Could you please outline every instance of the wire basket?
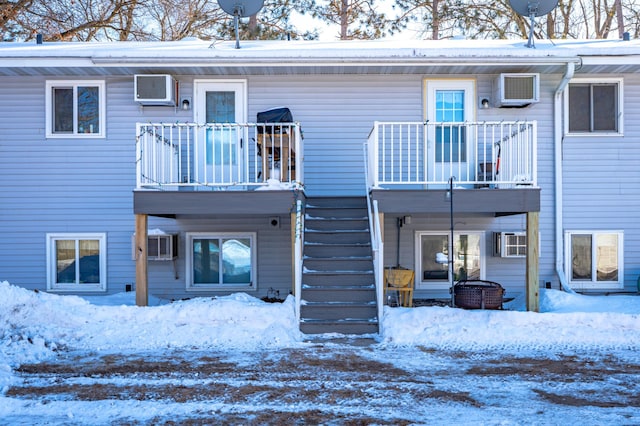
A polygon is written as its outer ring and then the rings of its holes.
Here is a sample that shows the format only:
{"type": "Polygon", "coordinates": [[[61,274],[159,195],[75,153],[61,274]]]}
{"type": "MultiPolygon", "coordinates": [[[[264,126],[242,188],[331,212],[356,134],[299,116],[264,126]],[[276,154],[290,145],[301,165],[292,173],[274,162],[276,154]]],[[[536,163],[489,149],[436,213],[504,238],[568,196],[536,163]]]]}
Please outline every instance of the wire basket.
{"type": "Polygon", "coordinates": [[[454,286],[454,300],[456,307],[467,309],[502,309],[503,297],[505,290],[501,285],[495,282],[482,280],[460,280],[454,286]]]}

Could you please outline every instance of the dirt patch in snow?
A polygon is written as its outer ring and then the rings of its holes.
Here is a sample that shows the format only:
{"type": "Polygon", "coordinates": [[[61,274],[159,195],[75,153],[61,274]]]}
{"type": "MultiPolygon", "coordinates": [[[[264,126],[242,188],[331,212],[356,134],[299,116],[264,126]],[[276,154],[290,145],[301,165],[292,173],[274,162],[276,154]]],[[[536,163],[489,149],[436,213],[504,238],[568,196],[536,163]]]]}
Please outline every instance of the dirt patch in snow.
{"type": "MultiPolygon", "coordinates": [[[[417,349],[385,350],[366,347],[320,345],[316,347],[245,353],[204,353],[200,351],[186,351],[146,354],[63,354],[55,361],[23,365],[15,372],[19,379],[6,392],[5,397],[47,404],[69,401],[155,401],[169,404],[203,403],[213,408],[207,411],[197,410],[170,418],[152,417],[142,423],[194,425],[217,423],[232,424],[339,424],[344,425],[387,424],[402,425],[411,424],[420,418],[419,410],[429,411],[428,407],[443,406],[489,409],[504,400],[505,380],[525,385],[525,392],[521,402],[516,394],[503,404],[526,404],[535,399],[557,406],[586,407],[640,407],[640,365],[609,357],[597,359],[576,356],[530,357],[480,357],[476,354],[435,352],[417,349]]],[[[139,420],[123,417],[112,424],[142,424],[139,420]]]]}

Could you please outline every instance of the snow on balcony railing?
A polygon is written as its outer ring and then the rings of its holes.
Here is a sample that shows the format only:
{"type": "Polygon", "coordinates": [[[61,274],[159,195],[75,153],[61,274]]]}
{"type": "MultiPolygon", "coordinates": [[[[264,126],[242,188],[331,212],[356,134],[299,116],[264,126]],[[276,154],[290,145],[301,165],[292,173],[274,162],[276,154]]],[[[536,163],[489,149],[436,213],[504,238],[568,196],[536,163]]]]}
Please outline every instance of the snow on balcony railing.
{"type": "Polygon", "coordinates": [[[138,123],[136,147],[137,187],[151,189],[168,189],[182,187],[214,187],[218,188],[238,186],[248,188],[277,184],[278,187],[297,186],[303,181],[301,133],[299,123],[218,123],[206,124],[184,123],[138,123]]]}
{"type": "Polygon", "coordinates": [[[537,133],[535,121],[498,122],[445,122],[441,123],[419,122],[375,122],[367,143],[368,184],[370,188],[381,187],[422,187],[446,185],[450,177],[455,177],[456,185],[472,185],[476,187],[487,187],[508,188],[518,186],[537,186],[537,162],[536,153],[537,133]]]}

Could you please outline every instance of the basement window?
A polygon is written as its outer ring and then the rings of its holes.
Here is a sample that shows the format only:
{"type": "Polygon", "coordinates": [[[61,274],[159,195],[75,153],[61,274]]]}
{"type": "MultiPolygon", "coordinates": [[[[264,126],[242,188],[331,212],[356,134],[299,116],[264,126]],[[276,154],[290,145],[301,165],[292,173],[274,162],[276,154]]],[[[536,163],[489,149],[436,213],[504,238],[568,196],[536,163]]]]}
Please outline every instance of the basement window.
{"type": "Polygon", "coordinates": [[[93,292],[106,290],[106,233],[88,234],[47,234],[47,291],[93,292]]]}
{"type": "Polygon", "coordinates": [[[619,231],[569,231],[565,233],[566,254],[565,265],[567,278],[571,287],[576,290],[587,289],[623,289],[623,233],[619,231]]]}

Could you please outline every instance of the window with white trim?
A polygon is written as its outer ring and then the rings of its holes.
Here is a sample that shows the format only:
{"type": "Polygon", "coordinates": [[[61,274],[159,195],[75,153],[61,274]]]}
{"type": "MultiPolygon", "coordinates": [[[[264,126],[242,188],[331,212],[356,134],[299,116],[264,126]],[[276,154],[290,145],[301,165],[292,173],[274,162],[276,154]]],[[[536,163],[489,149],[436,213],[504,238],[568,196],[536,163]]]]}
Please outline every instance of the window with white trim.
{"type": "Polygon", "coordinates": [[[75,81],[55,80],[46,82],[46,134],[48,138],[73,137],[105,137],[105,81],[75,81]]]}
{"type": "MultiPolygon", "coordinates": [[[[448,262],[449,256],[449,246],[450,234],[445,232],[436,232],[424,231],[416,233],[416,248],[417,282],[419,288],[428,289],[441,289],[450,287],[448,262]]],[[[454,233],[454,244],[453,261],[454,281],[465,279],[483,279],[485,256],[484,232],[467,231],[454,233]]]]}
{"type": "Polygon", "coordinates": [[[52,291],[73,291],[77,292],[92,291],[106,291],[106,233],[83,233],[79,234],[57,233],[46,234],[47,254],[47,290],[52,291]]]}
{"type": "Polygon", "coordinates": [[[256,233],[187,233],[187,290],[225,290],[234,289],[255,290],[256,274],[256,233]]]}
{"type": "Polygon", "coordinates": [[[567,278],[571,287],[575,289],[621,289],[624,285],[623,260],[623,233],[619,231],[567,231],[565,235],[566,253],[565,265],[567,278]]]}
{"type": "Polygon", "coordinates": [[[623,113],[622,93],[623,79],[600,79],[596,80],[578,79],[573,79],[565,92],[565,107],[567,112],[566,125],[566,131],[571,134],[619,134],[623,132],[623,113]]]}

